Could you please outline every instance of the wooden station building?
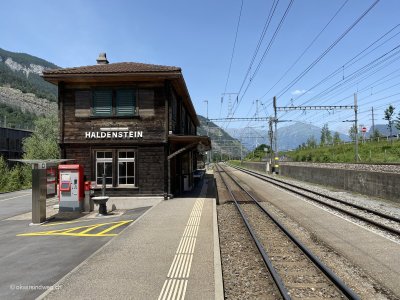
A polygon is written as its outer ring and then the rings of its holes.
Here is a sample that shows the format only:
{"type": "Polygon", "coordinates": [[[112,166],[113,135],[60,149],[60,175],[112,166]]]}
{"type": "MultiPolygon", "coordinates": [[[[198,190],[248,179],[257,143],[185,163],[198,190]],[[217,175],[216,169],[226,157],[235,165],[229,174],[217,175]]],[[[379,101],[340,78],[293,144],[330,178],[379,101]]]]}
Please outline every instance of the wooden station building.
{"type": "Polygon", "coordinates": [[[48,70],[43,72],[43,79],[58,86],[58,110],[60,125],[60,145],[62,158],[75,160],[84,166],[86,180],[94,181],[100,188],[104,172],[106,177],[107,195],[133,196],[138,195],[176,195],[192,188],[194,183],[193,174],[197,167],[198,155],[211,148],[210,138],[203,136],[197,136],[197,127],[199,122],[180,68],[176,67],[127,62],[119,63],[108,63],[105,53],[101,53],[96,65],[48,70]]]}

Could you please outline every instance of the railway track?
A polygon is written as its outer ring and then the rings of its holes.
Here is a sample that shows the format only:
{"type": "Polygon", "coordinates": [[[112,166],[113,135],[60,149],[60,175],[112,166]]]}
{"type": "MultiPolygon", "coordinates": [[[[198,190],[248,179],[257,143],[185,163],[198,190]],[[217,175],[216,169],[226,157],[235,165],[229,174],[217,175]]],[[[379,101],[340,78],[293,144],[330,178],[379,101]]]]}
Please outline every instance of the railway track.
{"type": "Polygon", "coordinates": [[[216,170],[226,188],[258,250],[276,285],[283,299],[297,299],[301,298],[316,299],[324,298],[337,299],[342,299],[345,297],[349,299],[359,299],[359,297],[349,288],[329,269],[298,240],[275,218],[264,208],[260,205],[258,200],[253,196],[238,182],[220,166],[216,164],[216,170]]]}
{"type": "Polygon", "coordinates": [[[328,207],[364,222],[386,232],[388,232],[397,236],[400,236],[400,218],[369,208],[356,204],[352,203],[321,193],[281,180],[253,171],[229,164],[229,166],[236,169],[279,187],[283,189],[291,192],[328,207]]]}

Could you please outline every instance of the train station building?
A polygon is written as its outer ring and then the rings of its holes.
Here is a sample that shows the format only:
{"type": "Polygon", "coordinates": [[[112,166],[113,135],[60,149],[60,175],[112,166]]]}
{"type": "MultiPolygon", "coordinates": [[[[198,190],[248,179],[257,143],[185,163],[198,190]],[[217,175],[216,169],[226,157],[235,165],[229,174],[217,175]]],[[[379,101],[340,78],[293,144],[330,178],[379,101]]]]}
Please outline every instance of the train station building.
{"type": "Polygon", "coordinates": [[[197,162],[201,155],[211,147],[210,139],[206,136],[197,136],[197,128],[200,124],[191,100],[181,69],[176,67],[129,62],[109,63],[105,54],[100,54],[96,65],[48,70],[43,72],[43,79],[58,86],[58,111],[60,127],[60,141],[61,155],[63,159],[74,159],[76,163],[83,165],[86,179],[93,182],[100,189],[104,173],[106,177],[107,195],[119,196],[177,195],[189,190],[194,186],[193,172],[197,169],[197,162]]]}

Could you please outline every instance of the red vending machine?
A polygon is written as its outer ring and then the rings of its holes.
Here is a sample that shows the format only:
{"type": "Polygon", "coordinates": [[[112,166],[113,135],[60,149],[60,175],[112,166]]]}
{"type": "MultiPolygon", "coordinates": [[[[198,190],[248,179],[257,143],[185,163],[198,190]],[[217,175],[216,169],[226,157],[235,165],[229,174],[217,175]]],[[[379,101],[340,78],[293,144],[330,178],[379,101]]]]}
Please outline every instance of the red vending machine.
{"type": "Polygon", "coordinates": [[[72,212],[79,211],[83,211],[84,195],[84,180],[83,165],[74,164],[72,165],[59,165],[58,169],[59,171],[59,210],[64,212],[68,211],[72,212]]]}

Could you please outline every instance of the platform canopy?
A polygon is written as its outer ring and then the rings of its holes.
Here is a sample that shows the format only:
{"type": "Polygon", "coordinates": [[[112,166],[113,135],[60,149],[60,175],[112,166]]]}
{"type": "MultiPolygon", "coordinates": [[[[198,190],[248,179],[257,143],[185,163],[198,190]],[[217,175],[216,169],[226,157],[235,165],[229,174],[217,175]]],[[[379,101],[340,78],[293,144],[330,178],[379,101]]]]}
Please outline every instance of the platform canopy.
{"type": "Polygon", "coordinates": [[[35,165],[39,166],[39,168],[44,168],[48,166],[55,166],[61,163],[69,161],[74,161],[74,159],[43,159],[45,160],[37,159],[9,159],[9,161],[13,161],[18,162],[35,165]]]}
{"type": "Polygon", "coordinates": [[[177,145],[182,146],[178,150],[168,156],[168,159],[170,159],[181,153],[197,148],[198,152],[202,152],[207,151],[211,149],[211,141],[209,137],[208,136],[186,135],[169,135],[168,138],[169,142],[174,145],[174,144],[177,145]]]}

